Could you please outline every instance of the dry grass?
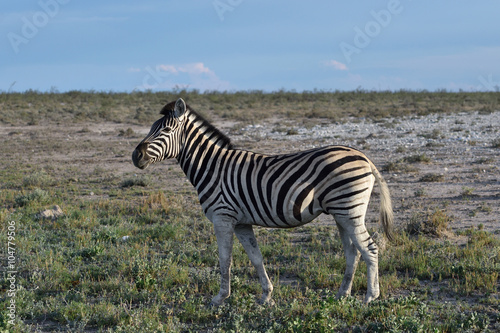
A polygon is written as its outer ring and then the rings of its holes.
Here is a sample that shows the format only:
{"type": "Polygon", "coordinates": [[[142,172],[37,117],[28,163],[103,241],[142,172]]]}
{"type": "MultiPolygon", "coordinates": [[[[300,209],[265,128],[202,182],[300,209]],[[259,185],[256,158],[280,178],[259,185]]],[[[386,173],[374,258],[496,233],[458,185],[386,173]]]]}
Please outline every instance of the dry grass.
{"type": "MultiPolygon", "coordinates": [[[[301,93],[284,91],[269,93],[260,91],[218,92],[204,92],[179,90],[168,92],[135,92],[131,94],[107,92],[89,92],[73,91],[65,93],[43,93],[35,91],[29,91],[22,93],[10,93],[0,92],[0,123],[31,125],[53,123],[91,121],[110,121],[127,123],[134,122],[142,124],[150,124],[157,116],[159,108],[168,102],[182,97],[199,111],[210,110],[211,115],[241,121],[252,122],[276,116],[283,116],[289,118],[326,118],[336,121],[349,117],[380,119],[392,116],[407,116],[424,115],[432,113],[452,113],[458,111],[490,110],[482,112],[491,112],[500,109],[500,95],[494,92],[456,93],[443,91],[429,92],[398,91],[394,92],[385,91],[379,92],[359,90],[348,92],[330,92],[318,91],[301,93]]],[[[431,138],[441,137],[442,133],[436,131],[431,133],[423,134],[431,138]]]]}
{"type": "Polygon", "coordinates": [[[433,237],[441,237],[445,236],[448,232],[448,226],[454,219],[446,213],[446,211],[439,209],[435,209],[434,211],[425,213],[418,213],[413,216],[410,220],[405,230],[411,235],[427,235],[433,237]]]}

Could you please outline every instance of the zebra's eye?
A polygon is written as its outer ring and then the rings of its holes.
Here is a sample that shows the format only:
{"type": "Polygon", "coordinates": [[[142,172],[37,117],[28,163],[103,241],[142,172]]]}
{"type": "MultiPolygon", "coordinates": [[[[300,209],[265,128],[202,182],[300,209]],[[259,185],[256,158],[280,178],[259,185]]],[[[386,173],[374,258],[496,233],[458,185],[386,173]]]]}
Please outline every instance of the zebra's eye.
{"type": "Polygon", "coordinates": [[[164,132],[166,133],[170,133],[172,130],[172,128],[167,126],[167,127],[164,128],[164,132]]]}

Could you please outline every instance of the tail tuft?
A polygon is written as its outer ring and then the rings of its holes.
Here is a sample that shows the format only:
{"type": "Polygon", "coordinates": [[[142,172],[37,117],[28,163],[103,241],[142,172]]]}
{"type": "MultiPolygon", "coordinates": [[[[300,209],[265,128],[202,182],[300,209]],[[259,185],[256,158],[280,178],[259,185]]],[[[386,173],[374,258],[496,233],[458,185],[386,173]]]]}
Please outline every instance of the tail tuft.
{"type": "Polygon", "coordinates": [[[391,242],[394,240],[393,229],[393,214],[392,203],[388,186],[382,176],[373,164],[374,163],[370,163],[373,174],[380,188],[380,221],[384,229],[385,234],[388,240],[391,242]]]}

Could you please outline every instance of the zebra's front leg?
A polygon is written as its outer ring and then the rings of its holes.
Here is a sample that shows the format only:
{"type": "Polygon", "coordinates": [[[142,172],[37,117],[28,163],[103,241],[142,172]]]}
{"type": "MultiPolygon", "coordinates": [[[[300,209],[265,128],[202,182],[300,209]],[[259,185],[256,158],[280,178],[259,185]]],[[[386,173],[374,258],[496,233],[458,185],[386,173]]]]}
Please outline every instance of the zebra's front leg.
{"type": "Polygon", "coordinates": [[[225,299],[229,297],[231,292],[230,283],[230,273],[232,261],[233,235],[234,231],[234,225],[230,222],[214,222],[214,226],[218,247],[221,277],[220,292],[212,299],[211,304],[213,306],[218,306],[222,304],[225,299]]]}
{"type": "Polygon", "coordinates": [[[272,303],[271,296],[273,290],[273,286],[268,276],[263,263],[263,258],[261,253],[251,225],[237,225],[235,228],[235,233],[238,239],[243,246],[247,254],[253,265],[256,269],[262,288],[263,292],[260,301],[261,304],[267,304],[272,303]]]}

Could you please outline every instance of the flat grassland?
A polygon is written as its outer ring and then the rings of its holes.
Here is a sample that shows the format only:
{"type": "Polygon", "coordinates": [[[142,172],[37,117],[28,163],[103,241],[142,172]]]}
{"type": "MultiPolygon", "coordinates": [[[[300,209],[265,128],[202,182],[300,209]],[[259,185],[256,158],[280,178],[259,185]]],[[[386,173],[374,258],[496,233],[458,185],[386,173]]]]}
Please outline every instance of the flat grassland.
{"type": "Polygon", "coordinates": [[[500,93],[398,92],[264,92],[204,93],[181,91],[162,93],[135,93],[71,92],[59,94],[30,91],[23,93],[0,93],[0,131],[2,155],[0,162],[0,235],[2,255],[0,329],[12,332],[338,332],[419,332],[496,331],[500,329],[500,299],[498,277],[500,270],[500,93]],[[354,282],[353,297],[337,300],[334,296],[341,283],[345,262],[334,220],[323,217],[304,227],[288,230],[257,228],[256,233],[270,277],[275,286],[274,305],[262,306],[255,302],[261,291],[256,275],[241,245],[235,241],[232,274],[232,296],[218,309],[207,306],[219,287],[217,246],[211,223],[204,216],[198,204],[196,193],[174,161],[167,161],[141,172],[132,165],[131,152],[147,133],[164,103],[181,98],[230,136],[237,147],[267,153],[283,153],[330,144],[348,145],[363,150],[375,163],[388,182],[393,197],[397,238],[393,244],[384,242],[377,220],[378,188],[373,195],[366,221],[381,247],[380,262],[381,299],[364,306],[361,301],[366,289],[366,267],[361,263],[354,282]],[[62,211],[61,217],[43,217],[41,213],[58,205],[62,211]]]}

